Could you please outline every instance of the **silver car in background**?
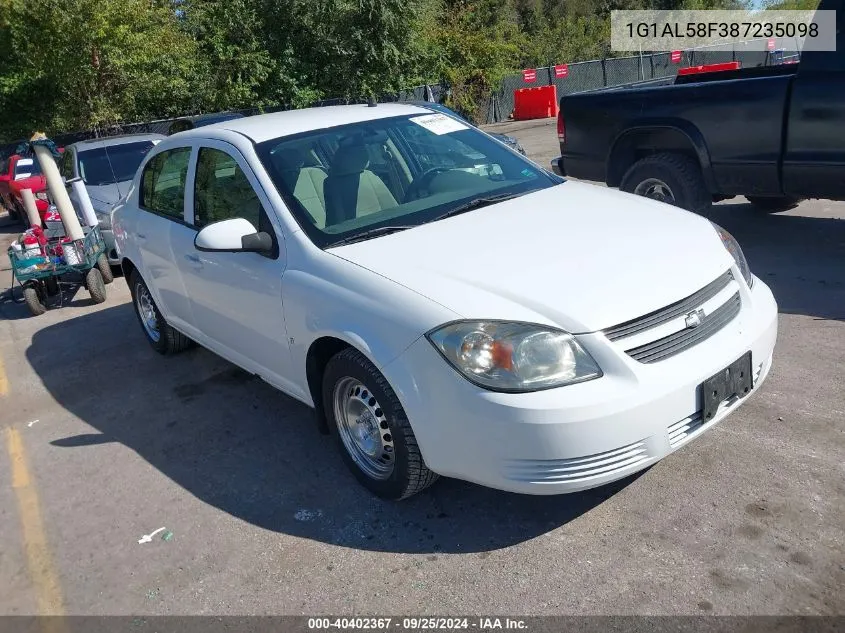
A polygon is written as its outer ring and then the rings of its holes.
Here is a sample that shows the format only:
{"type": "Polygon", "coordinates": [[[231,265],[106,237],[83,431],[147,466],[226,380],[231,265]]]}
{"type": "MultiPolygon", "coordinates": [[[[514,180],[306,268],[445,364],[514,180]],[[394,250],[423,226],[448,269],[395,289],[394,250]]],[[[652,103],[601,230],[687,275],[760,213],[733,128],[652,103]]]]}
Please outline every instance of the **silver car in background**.
{"type": "MultiPolygon", "coordinates": [[[[68,145],[60,162],[61,174],[67,182],[79,177],[83,181],[100,224],[100,228],[106,245],[109,264],[119,265],[119,259],[116,252],[111,222],[111,213],[117,204],[128,192],[138,167],[151,149],[167,136],[160,134],[133,134],[81,141],[68,145]]],[[[77,213],[81,215],[81,207],[75,191],[68,184],[68,192],[77,213]]]]}

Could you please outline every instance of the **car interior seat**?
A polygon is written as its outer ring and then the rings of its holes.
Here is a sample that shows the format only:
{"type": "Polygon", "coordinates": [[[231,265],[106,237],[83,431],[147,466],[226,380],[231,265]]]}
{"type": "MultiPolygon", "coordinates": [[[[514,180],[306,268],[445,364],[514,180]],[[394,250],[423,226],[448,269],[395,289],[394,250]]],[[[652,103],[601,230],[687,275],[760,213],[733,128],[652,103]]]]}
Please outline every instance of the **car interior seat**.
{"type": "Polygon", "coordinates": [[[325,170],[321,167],[313,165],[306,166],[306,157],[304,153],[296,149],[290,148],[273,152],[272,159],[276,168],[286,187],[307,211],[318,228],[323,228],[326,223],[326,211],[324,189],[324,184],[327,178],[325,170]]]}
{"type": "Polygon", "coordinates": [[[383,180],[368,168],[369,158],[366,145],[358,143],[338,148],[335,154],[325,183],[326,225],[331,226],[354,218],[388,209],[397,206],[397,201],[383,180]]]}

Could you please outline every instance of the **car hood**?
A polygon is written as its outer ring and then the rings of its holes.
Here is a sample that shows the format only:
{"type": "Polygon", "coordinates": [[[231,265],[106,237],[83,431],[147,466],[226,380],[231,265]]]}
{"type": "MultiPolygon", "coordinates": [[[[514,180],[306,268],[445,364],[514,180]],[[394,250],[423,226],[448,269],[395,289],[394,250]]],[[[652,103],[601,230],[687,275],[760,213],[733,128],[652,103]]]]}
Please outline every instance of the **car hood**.
{"type": "Polygon", "coordinates": [[[574,333],[597,331],[647,314],[694,293],[726,271],[734,262],[708,220],[660,202],[596,186],[568,181],[563,184],[471,212],[393,234],[336,248],[329,252],[416,291],[466,318],[529,320],[556,325],[574,333]]]}
{"type": "Polygon", "coordinates": [[[96,210],[103,211],[115,205],[121,198],[127,194],[131,185],[131,180],[124,182],[112,183],[101,185],[86,185],[87,192],[96,210]]]}

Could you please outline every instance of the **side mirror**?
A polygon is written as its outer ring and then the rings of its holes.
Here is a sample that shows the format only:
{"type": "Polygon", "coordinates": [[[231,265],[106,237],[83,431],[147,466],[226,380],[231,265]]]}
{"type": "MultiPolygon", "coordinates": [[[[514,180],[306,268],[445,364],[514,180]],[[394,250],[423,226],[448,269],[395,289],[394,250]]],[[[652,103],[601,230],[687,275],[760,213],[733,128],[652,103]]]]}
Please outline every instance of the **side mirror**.
{"type": "Polygon", "coordinates": [[[255,228],[248,220],[241,218],[234,218],[210,224],[199,231],[196,236],[194,243],[197,250],[205,252],[248,252],[267,253],[273,251],[273,244],[271,236],[265,232],[257,232],[255,228]]]}

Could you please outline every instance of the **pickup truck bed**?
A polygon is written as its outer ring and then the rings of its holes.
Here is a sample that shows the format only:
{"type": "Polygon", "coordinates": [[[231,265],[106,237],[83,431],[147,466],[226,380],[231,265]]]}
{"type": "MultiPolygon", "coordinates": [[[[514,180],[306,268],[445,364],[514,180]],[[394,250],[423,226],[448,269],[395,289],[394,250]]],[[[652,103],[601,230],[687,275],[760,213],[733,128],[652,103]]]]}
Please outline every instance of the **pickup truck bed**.
{"type": "MultiPolygon", "coordinates": [[[[772,210],[786,207],[803,197],[845,199],[845,43],[841,29],[837,34],[837,52],[804,52],[801,63],[681,76],[670,84],[581,93],[562,97],[560,113],[561,157],[554,166],[561,174],[602,182],[624,190],[657,198],[693,210],[702,210],[714,200],[743,194],[772,210]]],[[[821,9],[841,8],[844,0],[824,0],[821,9]]]]}

